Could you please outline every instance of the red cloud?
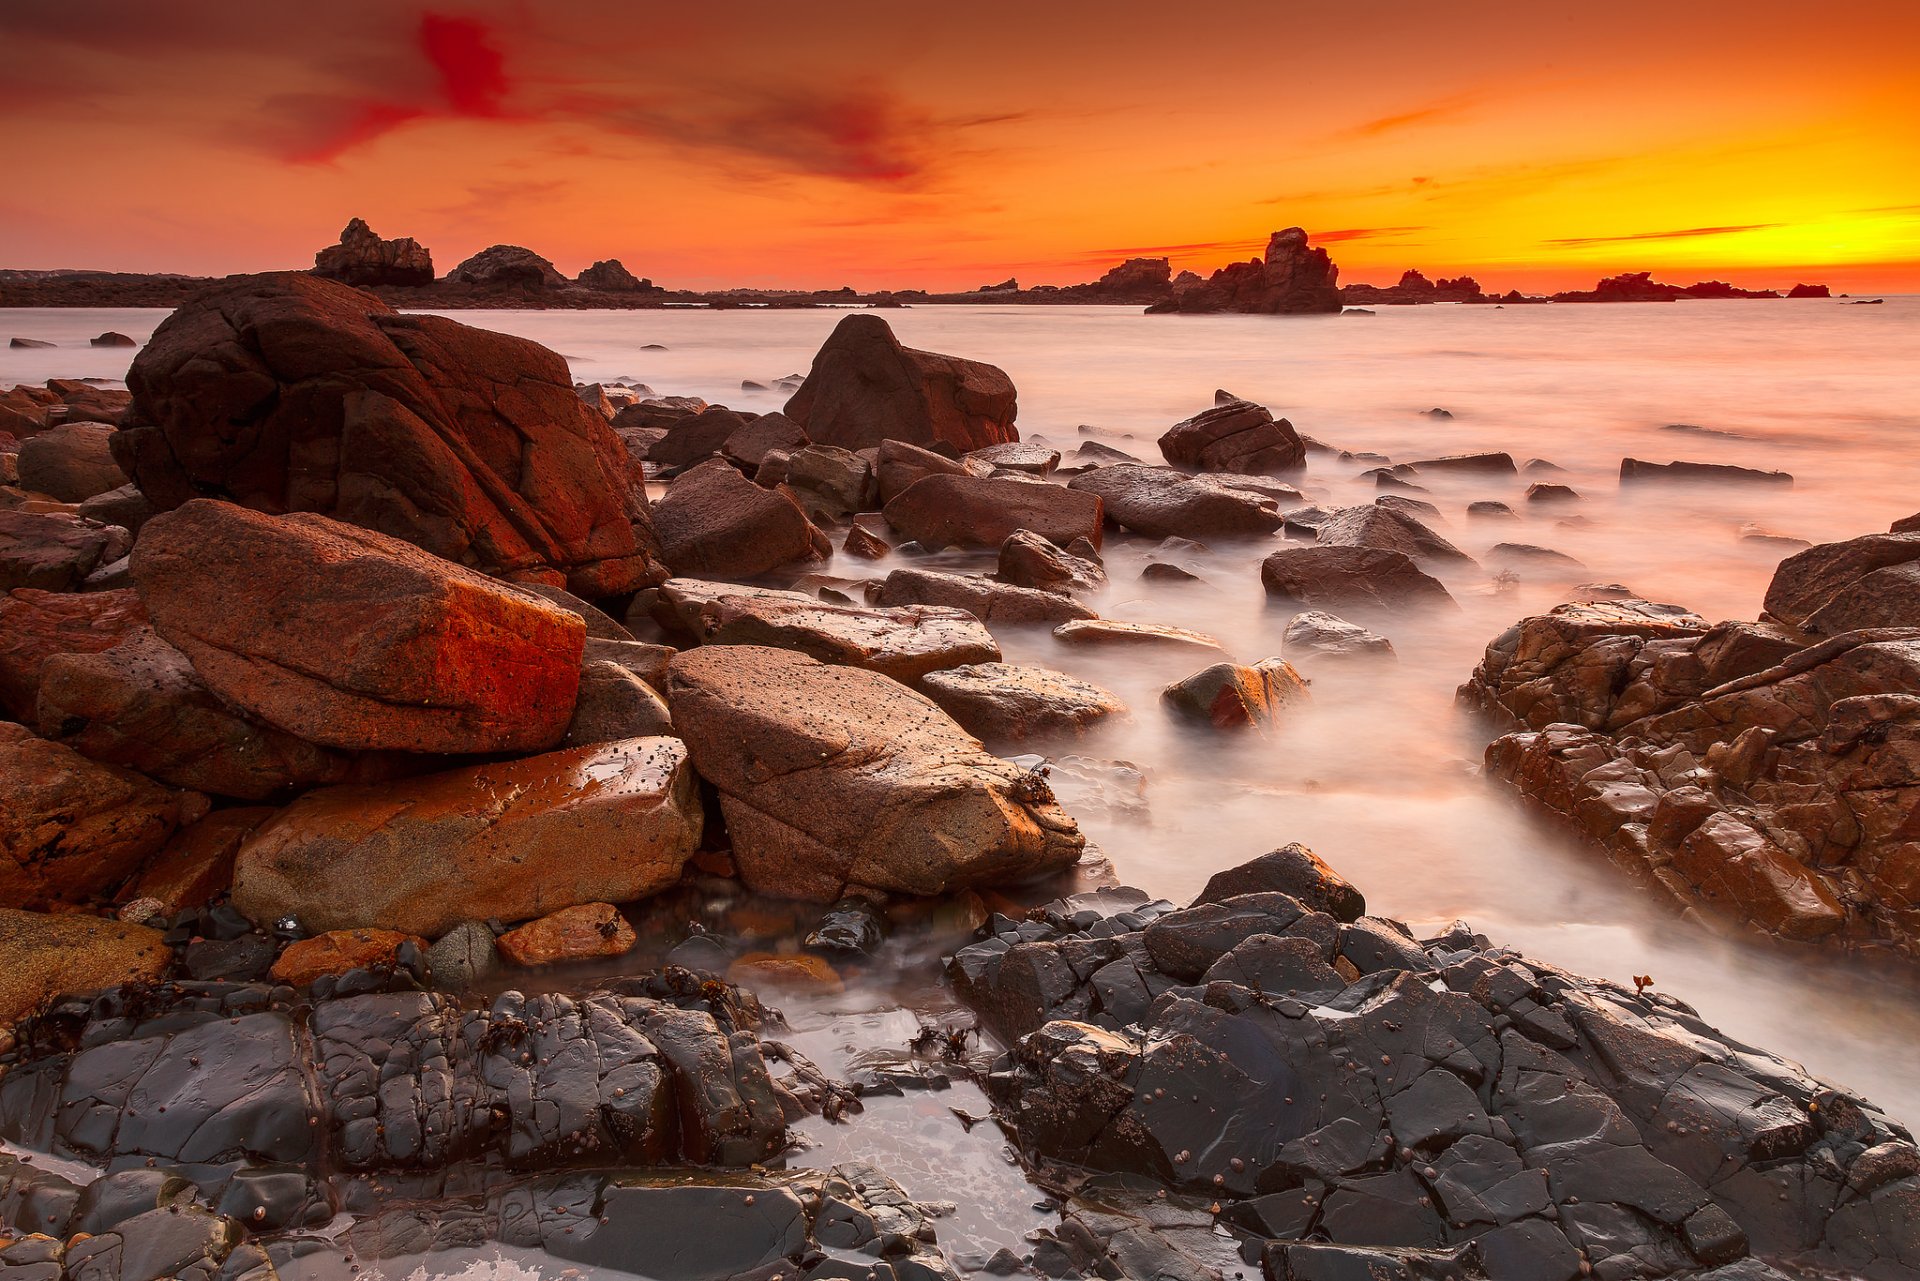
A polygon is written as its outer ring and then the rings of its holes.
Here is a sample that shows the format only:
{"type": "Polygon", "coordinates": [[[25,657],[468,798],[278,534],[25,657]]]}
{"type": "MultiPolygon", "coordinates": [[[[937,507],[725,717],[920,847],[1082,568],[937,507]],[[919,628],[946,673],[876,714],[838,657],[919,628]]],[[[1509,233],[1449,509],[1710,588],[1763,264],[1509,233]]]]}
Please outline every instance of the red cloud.
{"type": "Polygon", "coordinates": [[[440,74],[443,96],[452,115],[493,118],[502,114],[502,104],[511,89],[504,58],[488,27],[476,19],[423,13],[417,37],[422,52],[440,74]]]}

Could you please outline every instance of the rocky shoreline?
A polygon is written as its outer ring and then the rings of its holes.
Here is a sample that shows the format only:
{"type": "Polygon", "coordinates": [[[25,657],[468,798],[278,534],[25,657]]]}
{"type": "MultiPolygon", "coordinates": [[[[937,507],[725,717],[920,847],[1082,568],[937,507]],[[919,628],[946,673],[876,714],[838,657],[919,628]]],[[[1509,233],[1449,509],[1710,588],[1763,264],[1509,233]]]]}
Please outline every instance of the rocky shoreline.
{"type": "MultiPolygon", "coordinates": [[[[1154,466],[1091,443],[1066,454],[1019,438],[1015,386],[993,365],[904,347],[877,315],[846,316],[778,414],[571,382],[560,358],[531,342],[393,309],[345,283],[294,273],[232,280],[187,300],[137,356],[124,394],[76,381],[0,396],[0,936],[0,1281],[268,1278],[506,1245],[592,1268],[678,1278],[1092,1277],[1461,1278],[1920,1276],[1920,1149],[1868,1101],[1716,1031],[1673,996],[1594,982],[1527,959],[1459,925],[1421,940],[1297,844],[1227,868],[1184,908],[1118,885],[1072,811],[1125,796],[1123,769],[1071,751],[1102,720],[1162,714],[1203,734],[1259,734],[1312,694],[1293,661],[1388,662],[1387,621],[1456,606],[1444,576],[1480,567],[1427,524],[1420,479],[1520,473],[1504,453],[1378,463],[1379,503],[1320,510],[1292,484],[1320,442],[1230,393],[1164,432],[1154,466]],[[787,1169],[805,1125],[873,1125],[863,1103],[976,1083],[1052,1221],[1009,1251],[977,1258],[875,1161],[787,1169]],[[1242,664],[1196,630],[1099,616],[1105,557],[1121,539],[1150,545],[1169,580],[1198,540],[1269,539],[1261,593],[1290,616],[1286,656],[1242,664]],[[961,1009],[858,1067],[815,1064],[786,1041],[777,1007],[872,978],[941,971],[961,1009]],[[1056,641],[1184,664],[1152,709],[1048,666],[1008,661],[993,628],[1048,628],[1056,641]],[[835,576],[833,564],[951,549],[994,555],[993,572],[835,576]]],[[[1581,776],[1532,788],[1546,804],[1641,850],[1675,894],[1759,886],[1736,910],[1781,935],[1904,947],[1912,664],[1909,533],[1808,550],[1782,563],[1763,624],[1722,624],[1633,599],[1568,606],[1498,639],[1470,688],[1481,709],[1530,727],[1488,749],[1492,772],[1581,734],[1581,776]],[[1838,923],[1803,928],[1824,885],[1838,923]],[[1740,822],[1756,842],[1704,840],[1740,822]]],[[[1623,482],[1695,479],[1623,466],[1623,482]]]]}

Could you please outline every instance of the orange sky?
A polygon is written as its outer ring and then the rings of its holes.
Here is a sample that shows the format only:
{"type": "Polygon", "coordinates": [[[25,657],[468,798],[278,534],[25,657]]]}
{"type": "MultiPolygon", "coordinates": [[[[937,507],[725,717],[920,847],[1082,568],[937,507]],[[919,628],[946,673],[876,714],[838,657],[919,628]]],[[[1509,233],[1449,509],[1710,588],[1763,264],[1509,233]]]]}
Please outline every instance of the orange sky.
{"type": "Polygon", "coordinates": [[[1491,288],[1581,288],[1618,269],[1777,287],[1808,278],[1856,290],[1920,290],[1920,2],[1621,0],[1605,5],[1352,0],[1304,4],[1039,0],[633,3],[620,0],[330,0],[302,5],[224,0],[0,0],[0,123],[10,164],[0,199],[0,265],[219,273],[306,265],[352,214],[429,245],[441,270],[498,240],[530,245],[571,273],[607,255],[671,288],[736,285],[966,288],[1016,275],[1024,284],[1086,281],[1124,255],[1166,256],[1201,271],[1253,253],[1271,229],[1299,223],[1332,249],[1346,282],[1471,273],[1491,288]]]}

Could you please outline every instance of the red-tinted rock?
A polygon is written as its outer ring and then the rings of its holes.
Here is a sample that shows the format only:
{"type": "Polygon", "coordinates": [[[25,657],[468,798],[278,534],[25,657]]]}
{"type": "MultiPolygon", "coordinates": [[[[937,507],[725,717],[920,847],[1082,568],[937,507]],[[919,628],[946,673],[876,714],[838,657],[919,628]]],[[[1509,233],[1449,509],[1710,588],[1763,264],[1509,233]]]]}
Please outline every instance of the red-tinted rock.
{"type": "Polygon", "coordinates": [[[18,453],[19,484],[24,488],[69,503],[80,503],[126,484],[128,480],[113,457],[110,443],[116,429],[106,423],[68,422],[42,432],[21,443],[18,453]]]}
{"type": "Polygon", "coordinates": [[[1133,532],[1155,538],[1179,537],[1184,538],[1261,537],[1279,529],[1283,521],[1276,501],[1248,490],[1229,487],[1207,478],[1190,476],[1172,468],[1124,464],[1095,469],[1072,479],[1068,488],[1101,496],[1107,519],[1133,532]]]}
{"type": "Polygon", "coordinates": [[[98,567],[123,557],[133,541],[127,530],[59,512],[0,511],[0,590],[32,588],[61,593],[78,587],[98,567]]]}
{"type": "Polygon", "coordinates": [[[46,662],[55,655],[94,653],[111,648],[148,622],[146,612],[135,591],[127,589],[90,593],[60,593],[22,587],[0,598],[0,710],[23,723],[34,719],[41,673],[46,662]]]}
{"type": "Polygon", "coordinates": [[[323,248],[315,256],[314,275],[358,287],[387,286],[415,287],[432,285],[435,274],[430,252],[412,237],[383,240],[361,218],[352,218],[341,234],[338,244],[323,248]]]}
{"type": "Polygon", "coordinates": [[[942,606],[965,610],[984,622],[1011,625],[1042,625],[1050,627],[1075,619],[1089,619],[1099,617],[1093,610],[1062,594],[997,582],[984,576],[953,574],[917,569],[900,569],[889,574],[871,600],[884,607],[920,605],[942,606]]]}
{"type": "Polygon", "coordinates": [[[677,575],[748,579],[794,562],[811,559],[831,548],[790,494],[757,486],[724,461],[715,458],[679,475],[655,507],[654,518],[664,558],[677,575]]]}
{"type": "Polygon", "coordinates": [[[75,914],[50,915],[0,906],[0,1045],[11,1041],[8,1029],[56,996],[86,995],[127,984],[150,983],[165,975],[173,957],[159,931],[91,916],[75,914]]]}
{"type": "Polygon", "coordinates": [[[592,597],[620,593],[666,577],[655,558],[644,498],[619,439],[575,393],[564,360],[534,343],[429,315],[399,315],[367,293],[301,273],[239,278],[200,293],[163,322],[128,374],[135,401],[114,444],[116,458],[158,508],[172,508],[196,496],[219,496],[265,512],[314,511],[406,540],[447,559],[505,576],[543,578],[592,597]]]}
{"type": "Polygon", "coordinates": [[[349,929],[330,931],[291,943],[273,965],[270,976],[274,981],[304,988],[321,977],[341,975],[351,970],[395,966],[399,947],[410,944],[424,954],[429,946],[425,939],[405,933],[379,929],[349,929]]]}
{"type": "Polygon", "coordinates": [[[1261,579],[1269,598],[1306,609],[1370,609],[1381,612],[1394,612],[1410,608],[1452,606],[1455,602],[1440,582],[1421,571],[1417,564],[1403,552],[1369,547],[1315,546],[1285,549],[1269,556],[1262,562],[1261,579]]]}
{"type": "Polygon", "coordinates": [[[500,244],[489,247],[464,260],[447,273],[446,282],[488,289],[508,289],[533,292],[564,288],[569,283],[546,258],[524,247],[500,244]]]}
{"type": "Polygon", "coordinates": [[[631,951],[637,942],[636,932],[613,905],[605,903],[589,903],[566,908],[502,934],[496,942],[501,955],[514,965],[536,967],[594,958],[619,956],[631,951]]]}
{"type": "Polygon", "coordinates": [[[927,674],[918,687],[970,733],[991,743],[1020,742],[1038,738],[1076,737],[1109,720],[1127,715],[1125,705],[1109,690],[1049,668],[982,662],[927,674]]]}
{"type": "Polygon", "coordinates": [[[422,752],[536,751],[560,741],[570,717],[578,685],[585,629],[580,617],[390,537],[307,513],[272,518],[226,503],[198,500],[150,521],[134,554],[133,577],[157,631],[185,654],[212,693],[254,717],[311,742],[348,750],[389,749],[422,752]]]}
{"type": "Polygon", "coordinates": [[[257,827],[276,813],[272,807],[240,807],[214,810],[198,820],[180,828],[161,851],[147,862],[135,879],[122,888],[117,897],[125,903],[147,898],[159,904],[162,916],[205,905],[231,888],[234,859],[242,843],[257,827]]]}
{"type": "Polygon", "coordinates": [[[1894,532],[1812,547],[1780,562],[1764,597],[1766,613],[1786,625],[1831,636],[1859,628],[1920,626],[1920,532],[1894,532]]]}
{"type": "Polygon", "coordinates": [[[1159,448],[1170,464],[1190,470],[1254,474],[1277,474],[1299,470],[1305,462],[1305,445],[1286,418],[1276,420],[1265,407],[1245,401],[1231,401],[1210,408],[1169,428],[1159,439],[1159,448]]]}
{"type": "Polygon", "coordinates": [[[1251,666],[1225,662],[1212,665],[1163,689],[1162,704],[1183,718],[1220,729],[1263,727],[1276,722],[1288,705],[1308,700],[1308,685],[1287,662],[1274,657],[1251,666]]]}
{"type": "Polygon", "coordinates": [[[1016,392],[1006,373],[989,364],[902,347],[884,319],[868,312],[844,316],[817,354],[807,378],[784,409],[813,442],[855,449],[874,447],[889,439],[925,446],[943,443],[963,452],[1015,439],[1016,392]]]}
{"type": "Polygon", "coordinates": [[[997,548],[1017,530],[1030,530],[1061,546],[1083,537],[1097,548],[1102,540],[1103,508],[1099,496],[1036,480],[952,475],[929,475],[913,484],[887,503],[883,511],[888,524],[900,535],[934,549],[951,546],[997,548]]]}

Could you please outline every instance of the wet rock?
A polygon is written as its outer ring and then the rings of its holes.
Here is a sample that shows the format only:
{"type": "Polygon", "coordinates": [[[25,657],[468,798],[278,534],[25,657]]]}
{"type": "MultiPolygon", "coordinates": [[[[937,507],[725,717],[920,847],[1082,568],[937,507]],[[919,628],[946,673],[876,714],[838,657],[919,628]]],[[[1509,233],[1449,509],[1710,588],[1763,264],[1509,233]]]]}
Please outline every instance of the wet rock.
{"type": "Polygon", "coordinates": [[[561,909],[501,935],[496,942],[500,954],[513,965],[535,967],[593,958],[621,956],[635,948],[638,939],[633,929],[615,907],[607,903],[587,903],[561,909]]]}
{"type": "Polygon", "coordinates": [[[870,957],[885,940],[886,917],[871,901],[860,897],[848,897],[834,904],[826,911],[804,940],[804,946],[810,950],[836,956],[870,957]]]}
{"type": "Polygon", "coordinates": [[[134,404],[114,442],[117,460],[158,508],[173,508],[197,496],[218,496],[266,512],[316,512],[416,544],[433,554],[490,573],[560,582],[586,597],[611,595],[661,580],[644,497],[617,436],[574,392],[564,360],[534,343],[428,315],[399,315],[367,293],[302,273],[233,278],[196,295],[161,324],[128,373],[134,404]]]}
{"type": "Polygon", "coordinates": [[[1341,922],[1352,923],[1365,914],[1365,901],[1361,892],[1305,846],[1294,843],[1213,875],[1194,902],[1217,904],[1241,895],[1281,892],[1313,911],[1324,912],[1341,922]]]}
{"type": "Polygon", "coordinates": [[[1088,594],[1102,589],[1108,584],[1104,568],[1094,556],[1082,556],[1063,550],[1040,535],[1027,530],[1017,530],[1000,547],[996,573],[999,580],[1013,585],[1066,595],[1088,594]]]}
{"type": "Polygon", "coordinates": [[[1094,619],[1099,615],[1069,597],[1054,592],[1002,583],[983,576],[952,574],[920,569],[900,569],[889,573],[872,598],[881,607],[928,605],[964,610],[986,624],[1054,626],[1075,619],[1094,619]]]}
{"type": "Polygon", "coordinates": [[[522,920],[576,904],[636,900],[673,883],[701,836],[703,817],[685,747],[674,738],[640,738],[453,770],[392,784],[348,785],[311,791],[254,832],[237,854],[234,904],[254,921],[293,916],[310,930],[384,928],[433,937],[468,919],[522,920]],[[355,886],[352,896],[338,893],[342,884],[355,886]]]}
{"type": "Polygon", "coordinates": [[[1107,518],[1122,527],[1147,537],[1218,538],[1265,536],[1282,526],[1277,502],[1253,491],[1227,486],[1209,478],[1189,476],[1171,468],[1124,464],[1084,473],[1069,481],[1069,488],[1101,497],[1107,518]]]}
{"type": "Polygon", "coordinates": [[[114,460],[109,443],[116,430],[109,423],[69,422],[51,427],[22,442],[18,452],[18,482],[24,488],[66,503],[79,503],[127,484],[127,478],[114,460]]]}
{"type": "Polygon", "coordinates": [[[1411,557],[1399,551],[1369,547],[1337,546],[1288,548],[1266,557],[1261,566],[1261,580],[1269,598],[1277,603],[1307,609],[1369,610],[1382,614],[1455,605],[1442,583],[1423,572],[1411,557]]]}
{"type": "Polygon", "coordinates": [[[1312,610],[1295,615],[1283,632],[1283,647],[1287,655],[1319,661],[1389,658],[1394,656],[1393,646],[1387,638],[1326,612],[1312,610]]]}
{"type": "Polygon", "coordinates": [[[1164,688],[1161,701],[1171,711],[1185,719],[1219,729],[1263,727],[1277,723],[1289,705],[1308,699],[1307,685],[1290,664],[1275,657],[1250,666],[1227,662],[1217,663],[1164,688]]]}
{"type": "Polygon", "coordinates": [[[63,746],[38,738],[21,726],[0,722],[0,903],[35,908],[57,903],[82,904],[113,891],[163,846],[181,822],[204,814],[206,802],[159,786],[132,771],[96,764],[63,746]]]}
{"type": "Polygon", "coordinates": [[[761,488],[724,461],[712,459],[677,477],[653,510],[664,558],[677,574],[746,578],[822,554],[824,538],[790,494],[761,488]]]}
{"type": "Polygon", "coordinates": [[[624,1178],[608,1183],[599,1196],[598,1214],[569,1236],[556,1231],[540,1243],[559,1259],[669,1281],[719,1281],[724,1278],[765,1275],[784,1267],[799,1272],[789,1261],[804,1257],[808,1244],[808,1218],[805,1204],[794,1190],[751,1175],[692,1182],[624,1178]],[[726,1231],[713,1231],[715,1224],[726,1224],[726,1231]]]}
{"type": "Polygon", "coordinates": [[[129,336],[115,331],[106,331],[101,334],[89,340],[89,345],[95,347],[122,348],[139,346],[138,342],[129,336]]]}
{"type": "Polygon", "coordinates": [[[124,556],[133,541],[125,529],[58,512],[0,511],[0,591],[24,588],[55,592],[75,591],[96,568],[124,556]]]}
{"type": "Polygon", "coordinates": [[[330,931],[293,942],[279,955],[270,972],[273,980],[304,988],[323,976],[340,975],[356,969],[397,966],[399,949],[407,945],[423,953],[427,948],[427,942],[418,936],[390,930],[362,928],[330,931]]]}
{"type": "Polygon", "coordinates": [[[731,962],[725,973],[729,981],[751,989],[784,989],[788,991],[833,994],[844,990],[843,981],[830,964],[818,956],[803,954],[778,954],[755,952],[745,954],[731,962]]]}
{"type": "Polygon", "coordinates": [[[843,554],[862,560],[879,560],[891,553],[893,549],[882,537],[858,523],[849,526],[841,548],[843,554]]]}
{"type": "Polygon", "coordinates": [[[795,650],[822,662],[862,668],[911,684],[930,672],[972,663],[998,661],[1000,650],[982,624],[968,611],[941,606],[912,605],[889,608],[865,608],[832,604],[800,593],[755,589],[689,579],[673,579],[659,590],[656,606],[666,621],[707,645],[753,645],[795,650]]]}
{"type": "Polygon", "coordinates": [[[1286,474],[1304,467],[1305,446],[1287,419],[1275,419],[1265,407],[1244,400],[1216,405],[1169,428],[1158,441],[1161,452],[1171,465],[1189,470],[1252,474],[1286,474]]]}
{"type": "Polygon", "coordinates": [[[961,547],[997,548],[1016,531],[1029,530],[1062,547],[1082,537],[1097,548],[1102,538],[1102,502],[1096,495],[1038,480],[1011,477],[932,474],[919,479],[888,501],[883,509],[888,525],[903,537],[932,548],[961,547]]]}
{"type": "Polygon", "coordinates": [[[944,710],[969,733],[989,742],[1022,742],[1035,738],[1078,737],[1113,718],[1126,716],[1126,708],[1116,695],[1094,684],[1052,669],[994,662],[966,665],[925,675],[918,688],[944,710]]]}
{"type": "Polygon", "coordinates": [[[1920,626],[1920,534],[1874,534],[1842,542],[1818,545],[1780,562],[1764,597],[1767,616],[1792,627],[1824,635],[1836,635],[1860,628],[1920,626]]]}
{"type": "Polygon", "coordinates": [[[1073,621],[1059,625],[1053,632],[1055,639],[1069,646],[1150,650],[1224,652],[1224,647],[1217,639],[1202,633],[1167,625],[1096,619],[1073,621]]]}
{"type": "Polygon", "coordinates": [[[1689,483],[1727,485],[1791,486],[1794,478],[1786,472],[1765,470],[1722,464],[1676,461],[1662,464],[1625,457],[1621,462],[1620,479],[1621,485],[1656,483],[1689,483]]]}
{"type": "Polygon", "coordinates": [[[1507,503],[1494,500],[1480,500],[1469,503],[1467,510],[1468,518],[1504,520],[1517,520],[1518,516],[1507,503]]]}
{"type": "Polygon", "coordinates": [[[1533,504],[1559,504],[1582,501],[1581,495],[1565,484],[1538,482],[1529,485],[1525,495],[1526,501],[1533,504]]]}
{"type": "Polygon", "coordinates": [[[1489,564],[1521,573],[1562,574],[1583,574],[1588,567],[1574,557],[1551,549],[1529,544],[1504,542],[1493,545],[1485,556],[1489,564]]]}
{"type": "Polygon", "coordinates": [[[962,452],[1017,440],[1015,388],[1004,372],[989,364],[902,347],[883,318],[866,312],[843,317],[816,355],[805,381],[784,408],[786,413],[814,442],[858,450],[893,440],[928,447],[943,443],[962,452]]]}
{"type": "Polygon", "coordinates": [[[120,644],[103,652],[55,654],[42,665],[34,720],[42,735],[70,746],[96,762],[129,768],[167,784],[244,800],[266,800],[313,786],[345,780],[353,766],[352,759],[236,713],[201,681],[185,654],[145,627],[130,632],[120,644]]]}
{"type": "Polygon", "coordinates": [[[70,994],[89,994],[124,984],[156,981],[170,968],[172,957],[159,931],[80,914],[51,915],[0,906],[0,1042],[9,1042],[8,1029],[55,997],[70,994]]]}
{"type": "Polygon", "coordinates": [[[1070,866],[1084,843],[1073,821],[1053,804],[1044,782],[986,753],[931,701],[873,673],[821,664],[801,655],[752,645],[707,646],[676,657],[670,669],[669,702],[701,775],[719,791],[742,878],[755,891],[818,901],[837,899],[849,885],[920,895],[1035,877],[1070,866]]]}
{"type": "Polygon", "coordinates": [[[1415,561],[1452,568],[1473,566],[1473,560],[1411,515],[1397,507],[1371,504],[1339,509],[1321,524],[1317,532],[1319,543],[1324,546],[1377,549],[1402,553],[1415,561]]]}
{"type": "Polygon", "coordinates": [[[1478,476],[1510,476],[1516,474],[1517,468],[1511,456],[1503,452],[1487,452],[1452,455],[1419,460],[1399,465],[1411,474],[1462,474],[1478,476]]]}
{"type": "Polygon", "coordinates": [[[187,655],[199,677],[216,696],[265,722],[313,743],[340,748],[443,752],[539,750],[561,739],[576,696],[585,629],[579,617],[389,537],[308,513],[271,518],[221,501],[197,500],[150,520],[134,555],[133,576],[156,631],[187,655]]]}

